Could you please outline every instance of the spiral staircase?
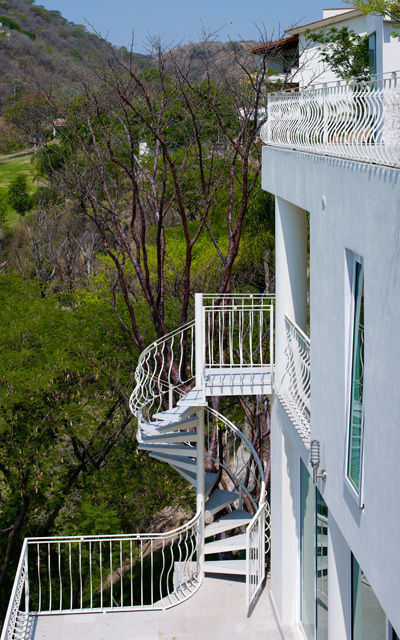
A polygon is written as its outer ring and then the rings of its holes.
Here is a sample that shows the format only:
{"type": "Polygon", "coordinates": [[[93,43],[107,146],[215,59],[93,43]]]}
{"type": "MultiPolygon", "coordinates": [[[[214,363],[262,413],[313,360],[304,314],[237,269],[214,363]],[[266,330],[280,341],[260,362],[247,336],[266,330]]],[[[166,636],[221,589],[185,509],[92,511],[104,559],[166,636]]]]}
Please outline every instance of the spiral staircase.
{"type": "Polygon", "coordinates": [[[191,484],[197,494],[197,510],[200,515],[199,574],[241,575],[246,577],[246,599],[249,606],[265,578],[265,526],[268,507],[265,501],[265,485],[262,461],[249,438],[224,416],[206,405],[208,396],[271,394],[273,351],[273,299],[269,296],[206,296],[196,294],[196,319],[148,346],[140,357],[136,373],[137,384],[130,399],[130,409],[138,419],[139,449],[147,451],[151,457],[168,464],[191,484]],[[214,470],[205,472],[205,451],[214,470]],[[210,450],[210,438],[214,438],[214,451],[210,450]]]}
{"type": "Polygon", "coordinates": [[[24,541],[0,640],[32,638],[35,617],[60,614],[126,611],[164,610],[184,602],[200,588],[204,575],[245,577],[247,606],[252,605],[261,589],[265,575],[265,558],[269,545],[269,509],[265,497],[265,486],[260,438],[252,442],[251,437],[208,404],[209,397],[271,394],[273,371],[273,297],[252,295],[195,295],[195,319],[153,343],[141,354],[135,374],[136,385],[130,399],[130,410],[137,417],[139,448],[160,462],[167,463],[195,489],[197,506],[193,519],[168,532],[38,538],[28,538],[24,541]]]}

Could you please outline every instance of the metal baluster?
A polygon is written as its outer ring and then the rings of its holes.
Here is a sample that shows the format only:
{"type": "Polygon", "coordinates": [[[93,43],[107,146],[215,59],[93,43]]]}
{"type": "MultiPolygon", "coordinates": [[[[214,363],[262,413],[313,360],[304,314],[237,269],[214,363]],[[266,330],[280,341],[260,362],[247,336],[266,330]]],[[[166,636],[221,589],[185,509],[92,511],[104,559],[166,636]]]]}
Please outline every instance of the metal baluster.
{"type": "Polygon", "coordinates": [[[60,597],[59,609],[61,612],[62,608],[62,582],[61,561],[61,547],[59,542],[58,544],[58,564],[59,584],[59,599],[60,597]]]}
{"type": "Polygon", "coordinates": [[[68,545],[69,563],[69,568],[70,588],[70,610],[72,610],[73,606],[73,588],[72,571],[72,567],[71,548],[71,544],[69,541],[68,545]]]}
{"type": "Polygon", "coordinates": [[[82,578],[82,563],[81,554],[82,556],[81,550],[82,552],[81,545],[81,540],[78,545],[79,561],[79,570],[80,590],[80,609],[82,609],[83,605],[83,597],[82,578]]]}
{"type": "Polygon", "coordinates": [[[51,568],[50,547],[50,543],[47,544],[48,564],[48,570],[49,590],[49,611],[53,610],[52,609],[52,587],[51,572],[51,568]]]}
{"type": "Polygon", "coordinates": [[[40,554],[39,543],[37,543],[37,571],[38,575],[39,591],[39,597],[38,595],[39,602],[38,611],[41,612],[41,585],[40,566],[40,554]]]}

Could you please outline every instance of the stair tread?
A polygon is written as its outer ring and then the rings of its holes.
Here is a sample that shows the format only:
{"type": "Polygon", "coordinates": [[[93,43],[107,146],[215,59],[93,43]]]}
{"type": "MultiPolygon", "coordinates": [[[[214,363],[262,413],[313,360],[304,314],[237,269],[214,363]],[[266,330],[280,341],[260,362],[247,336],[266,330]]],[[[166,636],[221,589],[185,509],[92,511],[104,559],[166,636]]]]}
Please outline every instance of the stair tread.
{"type": "Polygon", "coordinates": [[[157,451],[161,453],[172,454],[176,454],[182,457],[197,457],[197,451],[196,447],[191,447],[187,445],[175,444],[166,444],[154,442],[155,443],[142,443],[138,446],[140,450],[151,451],[157,451]]]}
{"type": "Polygon", "coordinates": [[[205,538],[228,530],[247,525],[251,521],[252,517],[250,513],[244,510],[236,510],[232,512],[223,516],[219,519],[210,524],[205,527],[205,538]]]}
{"type": "Polygon", "coordinates": [[[216,489],[212,495],[207,501],[205,505],[205,518],[209,517],[222,509],[230,504],[239,497],[237,493],[220,489],[216,489]]]}
{"type": "MultiPolygon", "coordinates": [[[[218,473],[211,473],[207,472],[205,475],[205,495],[208,496],[214,486],[216,481],[218,478],[218,473]]],[[[182,475],[194,488],[196,485],[196,473],[188,470],[180,469],[171,464],[172,468],[182,475]]]]}
{"type": "Polygon", "coordinates": [[[170,464],[173,466],[191,469],[196,469],[196,461],[191,458],[182,456],[159,452],[159,453],[151,451],[149,455],[154,458],[170,464]]]}
{"type": "Polygon", "coordinates": [[[205,573],[214,573],[229,574],[246,575],[246,560],[222,560],[220,561],[206,561],[204,564],[204,569],[205,573]]]}
{"type": "Polygon", "coordinates": [[[217,553],[233,551],[244,549],[246,548],[246,533],[229,537],[219,540],[211,542],[205,544],[204,549],[205,554],[217,553]]]}
{"type": "Polygon", "coordinates": [[[177,405],[181,407],[190,406],[205,406],[206,404],[203,388],[199,387],[195,387],[189,391],[182,399],[178,401],[177,405]]]}
{"type": "Polygon", "coordinates": [[[143,443],[159,442],[168,444],[168,441],[173,442],[181,442],[188,441],[192,442],[197,440],[197,432],[181,431],[174,431],[170,433],[162,433],[156,432],[155,434],[147,435],[147,433],[143,434],[145,439],[143,443]]]}

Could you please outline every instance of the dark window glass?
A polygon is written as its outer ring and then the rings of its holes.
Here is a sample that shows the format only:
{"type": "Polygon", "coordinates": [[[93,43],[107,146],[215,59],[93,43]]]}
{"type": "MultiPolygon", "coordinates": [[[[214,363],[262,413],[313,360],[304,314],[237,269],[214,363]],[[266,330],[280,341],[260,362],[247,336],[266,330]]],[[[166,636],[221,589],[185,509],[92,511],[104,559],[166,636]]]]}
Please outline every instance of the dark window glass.
{"type": "Polygon", "coordinates": [[[316,493],[316,507],[317,511],[316,522],[316,611],[317,640],[328,640],[328,509],[320,493],[317,488],[316,493]]]}
{"type": "Polygon", "coordinates": [[[301,460],[300,481],[300,491],[301,495],[300,506],[300,563],[301,579],[300,600],[301,620],[304,631],[308,640],[314,640],[314,622],[315,600],[314,588],[315,580],[314,545],[315,536],[314,497],[314,487],[307,469],[301,460]]]}
{"type": "Polygon", "coordinates": [[[376,33],[374,33],[369,36],[368,40],[369,50],[368,52],[369,56],[369,66],[370,74],[373,75],[377,73],[376,66],[376,33]]]}
{"type": "Polygon", "coordinates": [[[353,331],[352,364],[351,389],[349,427],[349,440],[347,474],[349,480],[357,493],[360,493],[361,465],[362,433],[363,417],[364,363],[364,288],[363,265],[359,262],[355,262],[354,304],[353,331]]]}
{"type": "Polygon", "coordinates": [[[353,555],[352,557],[352,640],[386,640],[386,616],[377,599],[368,580],[358,564],[353,555]]]}

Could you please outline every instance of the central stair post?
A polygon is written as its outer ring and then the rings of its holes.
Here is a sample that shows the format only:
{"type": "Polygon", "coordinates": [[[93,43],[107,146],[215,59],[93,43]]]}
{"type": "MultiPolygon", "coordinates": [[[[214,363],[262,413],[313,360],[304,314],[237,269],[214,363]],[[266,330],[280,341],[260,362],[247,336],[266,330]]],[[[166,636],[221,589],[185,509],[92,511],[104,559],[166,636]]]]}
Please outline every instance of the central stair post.
{"type": "Polygon", "coordinates": [[[205,518],[205,482],[204,459],[204,407],[198,407],[197,412],[198,421],[197,432],[198,436],[197,441],[197,474],[196,472],[197,482],[196,490],[197,494],[196,499],[197,512],[201,511],[199,522],[198,554],[197,556],[199,565],[200,575],[202,578],[204,571],[204,540],[205,518]]]}
{"type": "MultiPolygon", "coordinates": [[[[201,511],[201,516],[199,522],[198,560],[201,578],[203,576],[204,568],[204,539],[205,517],[205,480],[204,457],[204,407],[198,407],[196,413],[198,418],[197,437],[197,462],[196,473],[197,511],[201,511]]],[[[203,303],[203,294],[197,292],[195,295],[195,365],[196,387],[202,389],[204,399],[205,397],[204,379],[205,357],[205,313],[203,303]]]]}

